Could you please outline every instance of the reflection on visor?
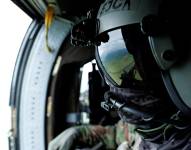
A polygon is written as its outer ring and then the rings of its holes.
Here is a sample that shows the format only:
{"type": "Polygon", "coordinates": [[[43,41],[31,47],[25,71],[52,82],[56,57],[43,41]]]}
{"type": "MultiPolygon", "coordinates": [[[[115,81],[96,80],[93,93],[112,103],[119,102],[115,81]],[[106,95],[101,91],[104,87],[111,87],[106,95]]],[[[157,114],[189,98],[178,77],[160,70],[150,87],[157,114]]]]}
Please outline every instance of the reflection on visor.
{"type": "Polygon", "coordinates": [[[117,29],[119,30],[115,30],[108,33],[109,37],[109,41],[106,43],[102,43],[98,48],[98,54],[100,58],[101,64],[102,62],[102,67],[104,70],[109,76],[117,85],[121,85],[122,81],[122,78],[121,78],[124,73],[127,73],[134,67],[135,63],[134,59],[132,54],[129,53],[127,49],[121,33],[121,29],[117,29]]]}

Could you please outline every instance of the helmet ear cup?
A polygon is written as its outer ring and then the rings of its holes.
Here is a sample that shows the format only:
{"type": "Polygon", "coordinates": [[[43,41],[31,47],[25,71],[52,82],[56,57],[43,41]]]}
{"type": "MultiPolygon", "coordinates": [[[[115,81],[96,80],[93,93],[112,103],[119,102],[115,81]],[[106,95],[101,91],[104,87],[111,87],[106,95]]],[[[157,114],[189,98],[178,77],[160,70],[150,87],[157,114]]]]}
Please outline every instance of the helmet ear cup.
{"type": "Polygon", "coordinates": [[[172,42],[172,40],[170,36],[166,34],[167,35],[164,34],[157,36],[150,36],[148,37],[151,50],[155,60],[157,64],[160,69],[165,70],[169,69],[176,63],[177,59],[177,53],[172,42]]]}
{"type": "Polygon", "coordinates": [[[154,15],[148,15],[144,17],[143,18],[140,24],[141,26],[141,31],[147,36],[148,36],[150,47],[155,60],[158,65],[160,69],[165,70],[169,69],[176,61],[177,59],[177,57],[174,46],[172,42],[172,40],[167,30],[168,30],[168,23],[163,19],[158,16],[154,15]]]}
{"type": "Polygon", "coordinates": [[[191,65],[190,42],[190,33],[191,35],[190,22],[186,19],[190,17],[190,6],[186,0],[184,3],[180,3],[180,1],[176,0],[168,0],[160,7],[158,15],[161,17],[151,16],[145,16],[141,23],[141,28],[142,32],[148,36],[150,48],[151,48],[152,54],[158,66],[162,73],[163,82],[172,101],[176,106],[180,110],[187,116],[191,117],[191,102],[190,100],[191,94],[189,89],[191,88],[191,70],[190,72],[191,65]],[[176,16],[182,16],[178,20],[176,16]],[[160,27],[156,26],[156,23],[159,23],[160,27]],[[154,28],[156,31],[153,32],[154,28]]]}

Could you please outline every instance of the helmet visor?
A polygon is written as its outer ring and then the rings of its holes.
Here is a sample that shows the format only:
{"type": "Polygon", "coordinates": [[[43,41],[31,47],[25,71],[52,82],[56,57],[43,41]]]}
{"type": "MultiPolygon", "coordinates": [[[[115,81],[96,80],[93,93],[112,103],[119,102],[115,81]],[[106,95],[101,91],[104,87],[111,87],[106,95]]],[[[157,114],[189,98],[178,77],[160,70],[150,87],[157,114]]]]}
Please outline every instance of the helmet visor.
{"type": "Polygon", "coordinates": [[[121,29],[117,29],[107,33],[109,37],[109,38],[108,42],[104,43],[101,43],[101,45],[97,47],[97,51],[96,58],[97,56],[98,65],[104,74],[105,77],[113,84],[119,86],[121,86],[123,79],[124,76],[127,76],[130,71],[134,70],[134,78],[136,78],[138,80],[142,79],[136,70],[135,72],[135,61],[133,56],[128,50],[125,43],[124,38],[123,38],[121,29]]]}

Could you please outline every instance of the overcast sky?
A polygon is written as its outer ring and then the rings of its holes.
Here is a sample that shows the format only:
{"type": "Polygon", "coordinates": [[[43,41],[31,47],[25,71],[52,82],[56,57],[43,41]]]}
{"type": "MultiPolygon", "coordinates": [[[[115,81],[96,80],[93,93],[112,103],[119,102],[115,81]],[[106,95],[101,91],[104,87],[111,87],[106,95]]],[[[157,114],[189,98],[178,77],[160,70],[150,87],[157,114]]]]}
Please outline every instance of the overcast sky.
{"type": "Polygon", "coordinates": [[[31,22],[31,19],[23,12],[10,0],[3,0],[1,1],[0,10],[0,42],[0,95],[0,150],[8,150],[8,131],[9,131],[11,127],[10,120],[11,122],[10,107],[8,106],[9,102],[9,97],[11,82],[14,66],[19,48],[20,46],[26,31],[31,22]]]}

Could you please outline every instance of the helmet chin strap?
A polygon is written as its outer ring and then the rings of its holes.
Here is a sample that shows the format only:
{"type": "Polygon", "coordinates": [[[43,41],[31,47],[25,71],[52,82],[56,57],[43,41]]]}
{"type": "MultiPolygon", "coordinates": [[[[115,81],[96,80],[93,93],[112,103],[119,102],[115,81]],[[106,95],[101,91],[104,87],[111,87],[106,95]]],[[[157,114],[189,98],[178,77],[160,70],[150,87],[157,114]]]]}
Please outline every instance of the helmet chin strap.
{"type": "Polygon", "coordinates": [[[147,92],[147,93],[143,90],[136,90],[127,88],[123,88],[111,87],[109,91],[105,93],[105,102],[102,102],[102,107],[109,111],[112,109],[118,111],[120,117],[125,121],[133,124],[142,125],[146,124],[152,121],[154,122],[170,124],[180,128],[185,127],[187,122],[182,123],[179,119],[176,119],[171,117],[167,118],[168,117],[165,118],[161,116],[161,112],[162,108],[160,109],[160,99],[155,97],[151,94],[147,92]],[[155,110],[159,110],[160,111],[157,111],[155,110]]]}
{"type": "Polygon", "coordinates": [[[142,109],[144,107],[147,105],[147,108],[150,107],[151,103],[156,103],[158,100],[153,97],[151,101],[151,95],[150,97],[145,95],[145,92],[142,90],[135,90],[135,89],[111,87],[109,92],[106,92],[105,95],[105,102],[102,103],[102,107],[107,108],[107,110],[112,109],[114,109],[118,111],[120,116],[124,121],[136,124],[144,123],[150,121],[154,118],[155,113],[151,113],[142,109]],[[144,97],[150,98],[150,100],[148,99],[144,99],[144,97]],[[141,109],[139,108],[142,107],[141,109]]]}

